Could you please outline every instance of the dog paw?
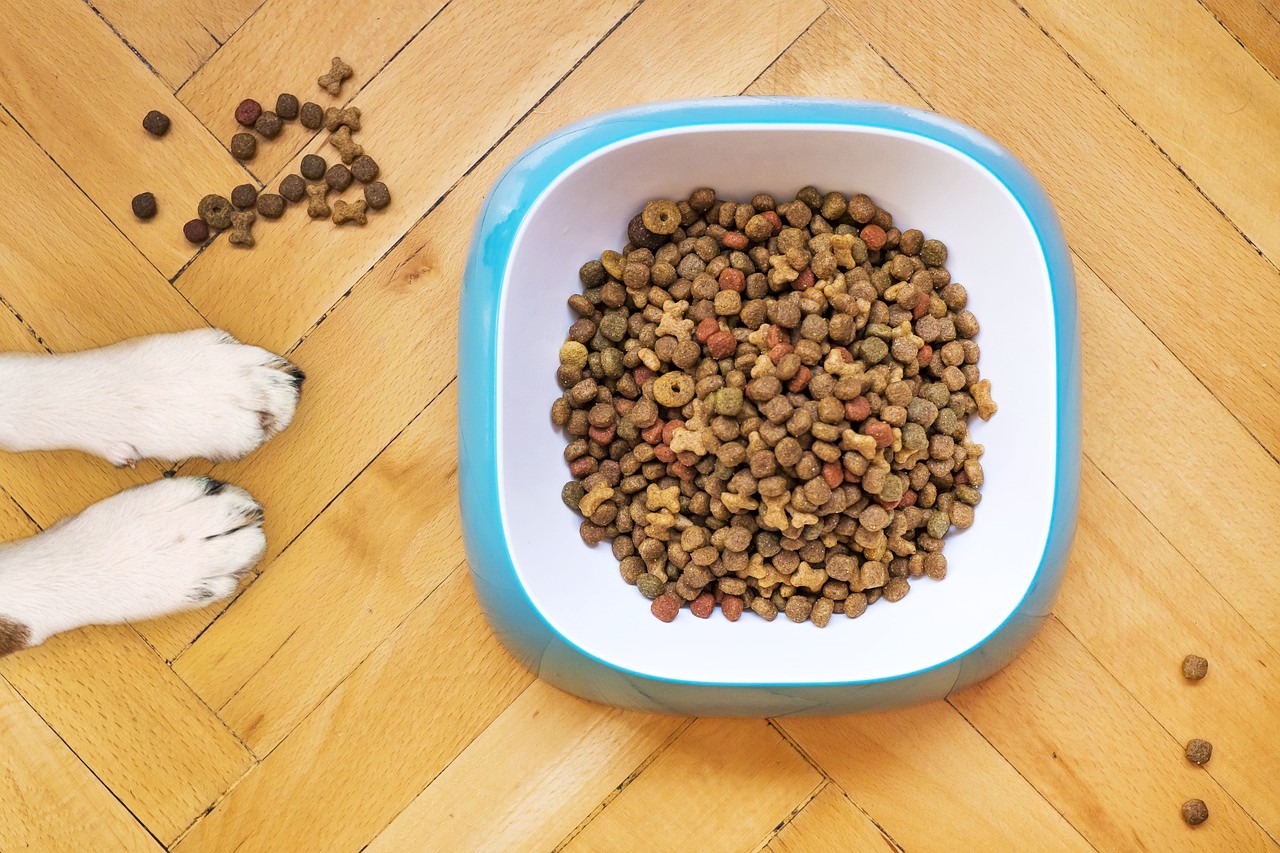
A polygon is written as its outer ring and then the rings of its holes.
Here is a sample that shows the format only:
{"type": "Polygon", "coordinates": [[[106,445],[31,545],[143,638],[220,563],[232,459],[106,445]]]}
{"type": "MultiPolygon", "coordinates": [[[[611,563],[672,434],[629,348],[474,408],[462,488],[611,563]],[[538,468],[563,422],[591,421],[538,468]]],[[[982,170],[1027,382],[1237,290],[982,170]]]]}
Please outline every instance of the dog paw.
{"type": "Polygon", "coordinates": [[[129,489],[92,506],[35,537],[17,543],[0,554],[0,590],[5,612],[31,628],[34,644],[50,635],[86,625],[138,621],[204,605],[229,597],[266,551],[262,507],[242,489],[205,477],[177,477],[129,489]]]}

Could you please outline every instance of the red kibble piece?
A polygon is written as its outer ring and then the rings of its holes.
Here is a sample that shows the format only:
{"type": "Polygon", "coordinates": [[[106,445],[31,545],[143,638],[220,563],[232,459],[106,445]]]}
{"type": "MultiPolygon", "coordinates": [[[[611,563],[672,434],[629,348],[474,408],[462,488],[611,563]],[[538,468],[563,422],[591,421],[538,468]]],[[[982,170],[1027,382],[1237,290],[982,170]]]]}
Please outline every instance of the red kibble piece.
{"type": "Polygon", "coordinates": [[[677,596],[667,591],[651,602],[651,613],[661,621],[669,623],[675,619],[681,608],[681,601],[677,596]]]}
{"type": "Polygon", "coordinates": [[[744,291],[745,287],[745,276],[741,271],[732,267],[726,267],[721,273],[718,279],[720,290],[725,291],[734,291],[740,293],[744,291]]]}
{"type": "Polygon", "coordinates": [[[893,440],[892,427],[888,424],[880,421],[875,421],[864,426],[864,433],[872,437],[876,440],[877,448],[885,448],[892,444],[893,440]]]}
{"type": "Polygon", "coordinates": [[[845,403],[845,418],[851,422],[857,422],[865,420],[870,414],[870,404],[868,399],[864,396],[859,396],[845,403]]]}
{"type": "Polygon", "coordinates": [[[202,220],[197,218],[187,222],[183,227],[183,234],[188,241],[194,244],[202,244],[208,239],[209,233],[207,224],[202,220]]]}
{"type": "Polygon", "coordinates": [[[678,419],[672,419],[665,424],[661,432],[661,442],[668,445],[672,442],[676,430],[685,427],[685,421],[678,419]]]}
{"type": "Polygon", "coordinates": [[[887,238],[885,230],[875,224],[869,224],[863,228],[860,233],[860,237],[869,250],[878,250],[884,247],[887,238]]]}
{"type": "Polygon", "coordinates": [[[633,371],[633,378],[637,386],[642,388],[648,382],[653,379],[655,375],[653,371],[644,366],[638,366],[633,371]]]}
{"type": "Polygon", "coordinates": [[[804,390],[807,386],[811,378],[811,372],[808,367],[802,365],[797,371],[794,377],[788,382],[787,387],[791,393],[798,393],[804,390]]]}
{"type": "Polygon", "coordinates": [[[968,478],[967,473],[962,470],[954,475],[954,483],[957,485],[967,485],[969,481],[968,478]]]}
{"type": "Polygon", "coordinates": [[[897,504],[899,508],[914,506],[919,495],[913,489],[907,489],[897,504]]]}
{"type": "Polygon", "coordinates": [[[613,425],[605,428],[589,427],[588,431],[588,435],[591,440],[603,445],[607,445],[613,441],[616,433],[616,429],[613,425]]]}
{"type": "Polygon", "coordinates": [[[695,469],[681,462],[677,461],[668,464],[668,472],[683,481],[693,480],[697,473],[695,469]]]}
{"type": "Polygon", "coordinates": [[[569,469],[572,476],[579,479],[588,476],[593,470],[596,464],[596,460],[592,457],[588,456],[584,456],[575,460],[569,464],[569,469]]]}
{"type": "Polygon", "coordinates": [[[931,363],[933,356],[933,350],[931,346],[927,344],[922,346],[918,353],[918,359],[921,366],[927,366],[931,363]]]}
{"type": "Polygon", "coordinates": [[[788,343],[779,343],[770,348],[768,352],[768,356],[771,362],[776,366],[784,356],[793,352],[793,347],[788,343]]]}
{"type": "Polygon", "coordinates": [[[695,336],[699,342],[705,344],[710,337],[719,331],[719,325],[715,318],[711,317],[707,317],[702,320],[695,329],[695,336]]]}
{"type": "Polygon", "coordinates": [[[739,619],[743,612],[744,606],[742,598],[738,596],[730,595],[724,597],[720,602],[721,610],[726,619],[731,622],[735,622],[739,619]]]}
{"type": "Polygon", "coordinates": [[[797,291],[803,292],[813,287],[815,283],[815,277],[811,268],[806,267],[799,275],[793,283],[793,288],[797,291]]]}
{"type": "Polygon", "coordinates": [[[860,484],[861,480],[861,475],[856,474],[846,469],[844,473],[844,478],[846,483],[856,484],[860,484]]]}
{"type": "Polygon", "coordinates": [[[832,347],[832,351],[836,352],[845,363],[850,364],[855,360],[849,350],[845,347],[842,346],[832,347]]]}
{"type": "Polygon", "coordinates": [[[736,231],[726,231],[721,239],[724,246],[729,249],[735,251],[741,251],[746,249],[749,244],[748,238],[740,232],[736,231]]]}
{"type": "Polygon", "coordinates": [[[824,480],[830,488],[834,489],[840,486],[844,478],[843,468],[839,462],[828,462],[823,465],[822,472],[822,476],[824,480]]]}
{"type": "Polygon", "coordinates": [[[262,113],[262,107],[256,100],[250,99],[245,99],[235,108],[235,118],[238,123],[245,127],[253,127],[256,122],[262,113]]]}
{"type": "Polygon", "coordinates": [[[770,210],[768,211],[764,211],[761,215],[771,223],[773,236],[775,236],[782,230],[782,220],[775,211],[770,210]]]}
{"type": "Polygon", "coordinates": [[[922,318],[928,312],[930,304],[930,297],[928,293],[921,293],[913,310],[913,319],[918,320],[922,318]]]}
{"type": "Polygon", "coordinates": [[[714,359],[723,359],[733,354],[737,348],[737,342],[732,333],[725,331],[718,331],[705,340],[706,347],[714,359]]]}
{"type": "Polygon", "coordinates": [[[769,347],[775,346],[781,343],[790,343],[790,336],[788,332],[780,326],[776,325],[770,325],[766,333],[766,342],[769,347]]]}
{"type": "Polygon", "coordinates": [[[690,609],[694,616],[704,619],[708,618],[712,615],[715,605],[715,598],[711,593],[705,592],[697,597],[690,605],[690,609]]]}
{"type": "Polygon", "coordinates": [[[664,463],[672,463],[675,459],[675,455],[668,445],[664,444],[659,444],[654,447],[654,454],[655,458],[664,463]]]}
{"type": "Polygon", "coordinates": [[[646,443],[655,444],[662,442],[663,431],[664,423],[659,419],[652,425],[640,431],[640,436],[646,443]]]}
{"type": "Polygon", "coordinates": [[[676,457],[678,462],[687,466],[694,466],[699,460],[699,456],[691,451],[681,451],[676,457]]]}
{"type": "Polygon", "coordinates": [[[624,416],[629,413],[635,404],[635,401],[624,398],[616,398],[613,404],[618,414],[624,416]]]}

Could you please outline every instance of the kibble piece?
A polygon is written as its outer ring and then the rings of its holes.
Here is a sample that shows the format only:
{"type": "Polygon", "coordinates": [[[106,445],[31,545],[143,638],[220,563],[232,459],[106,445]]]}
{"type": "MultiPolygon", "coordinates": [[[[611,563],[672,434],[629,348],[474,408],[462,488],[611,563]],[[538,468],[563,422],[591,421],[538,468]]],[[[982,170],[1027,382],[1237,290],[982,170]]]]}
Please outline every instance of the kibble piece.
{"type": "Polygon", "coordinates": [[[379,175],[380,170],[378,164],[372,158],[367,155],[361,155],[354,160],[350,166],[351,174],[360,182],[366,184],[376,180],[379,175]]]}
{"type": "Polygon", "coordinates": [[[1198,765],[1204,765],[1210,760],[1213,748],[1211,743],[1203,739],[1195,738],[1187,743],[1185,753],[1188,760],[1192,763],[1198,765]]]}
{"type": "Polygon", "coordinates": [[[314,102],[306,102],[302,106],[299,112],[299,119],[301,124],[308,129],[316,130],[323,126],[324,118],[324,109],[314,102]]]}
{"type": "Polygon", "coordinates": [[[241,132],[234,135],[231,140],[230,149],[231,154],[238,160],[243,161],[247,161],[253,159],[257,151],[257,145],[256,138],[250,133],[241,132]]]}
{"type": "Polygon", "coordinates": [[[654,200],[647,204],[642,213],[642,220],[645,228],[654,234],[665,235],[672,234],[681,224],[681,212],[675,203],[669,200],[654,200]]]}
{"type": "Polygon", "coordinates": [[[384,183],[376,181],[365,186],[364,191],[364,196],[369,208],[376,210],[380,210],[388,206],[390,202],[389,190],[384,183]]]}
{"type": "Polygon", "coordinates": [[[305,196],[307,183],[301,176],[294,174],[290,174],[283,178],[279,186],[279,194],[289,202],[298,202],[305,196]]]}
{"type": "Polygon", "coordinates": [[[302,176],[308,180],[319,180],[323,178],[328,167],[328,165],[323,157],[315,154],[307,154],[302,158],[299,169],[302,176]]]}
{"type": "Polygon", "coordinates": [[[1190,826],[1197,826],[1204,823],[1208,818],[1209,814],[1206,805],[1203,800],[1197,799],[1190,799],[1183,804],[1181,808],[1181,813],[1183,821],[1190,826]]]}
{"type": "Polygon", "coordinates": [[[131,204],[133,214],[139,219],[144,220],[148,220],[154,217],[157,212],[157,206],[155,196],[149,192],[144,192],[133,197],[131,204]]]}
{"type": "Polygon", "coordinates": [[[1197,681],[1205,677],[1208,669],[1208,663],[1207,659],[1197,655],[1192,654],[1185,657],[1182,663],[1182,673],[1187,680],[1197,681]]]}
{"type": "Polygon", "coordinates": [[[269,139],[273,139],[278,136],[282,128],[283,123],[279,116],[273,111],[264,111],[254,123],[254,129],[265,138],[269,139]]]}
{"type": "Polygon", "coordinates": [[[256,207],[258,214],[268,219],[277,219],[282,216],[287,205],[286,200],[280,195],[272,193],[264,193],[258,196],[256,207]]]}
{"type": "Polygon", "coordinates": [[[330,189],[327,184],[317,183],[307,185],[305,190],[308,197],[308,205],[307,210],[308,216],[314,219],[328,218],[332,211],[326,200],[327,195],[330,189]]]}
{"type": "Polygon", "coordinates": [[[342,83],[353,75],[353,69],[338,56],[332,58],[330,70],[316,79],[318,85],[330,94],[335,96],[340,94],[342,83]]]}
{"type": "Polygon", "coordinates": [[[681,608],[681,600],[673,593],[664,593],[652,601],[651,608],[652,614],[663,622],[673,622],[681,608]]]}
{"type": "Polygon", "coordinates": [[[338,150],[340,157],[344,163],[349,164],[363,153],[363,147],[352,140],[350,127],[343,126],[329,137],[329,144],[338,150]]]}
{"type": "Polygon", "coordinates": [[[190,242],[194,244],[202,244],[206,242],[209,235],[209,229],[206,223],[201,219],[193,219],[184,224],[183,231],[184,237],[190,242]]]}
{"type": "Polygon", "coordinates": [[[359,225],[367,224],[366,205],[365,200],[361,199],[349,202],[340,199],[334,202],[332,220],[336,225],[352,222],[359,225]]]}
{"type": "Polygon", "coordinates": [[[250,99],[245,99],[235,108],[235,118],[238,123],[245,127],[253,127],[259,117],[262,113],[262,107],[256,100],[250,99]]]}
{"type": "Polygon", "coordinates": [[[353,106],[340,108],[336,107],[329,107],[324,112],[324,125],[327,130],[332,132],[343,126],[349,127],[353,132],[361,130],[361,110],[353,106]]]}
{"type": "Polygon", "coordinates": [[[352,174],[349,168],[342,164],[333,164],[324,174],[324,181],[330,188],[338,192],[344,191],[352,182],[352,174]]]}
{"type": "Polygon", "coordinates": [[[297,118],[299,113],[299,100],[295,95],[287,93],[283,93],[278,95],[275,107],[275,112],[282,120],[292,120],[297,118]]]}
{"type": "Polygon", "coordinates": [[[252,226],[256,219],[256,213],[252,210],[243,210],[231,214],[231,230],[228,236],[228,241],[233,245],[249,248],[255,246],[255,240],[252,234],[252,226]]]}
{"type": "Polygon", "coordinates": [[[258,191],[256,187],[251,184],[242,184],[234,188],[231,194],[231,202],[234,207],[241,209],[247,209],[253,207],[256,203],[258,195],[258,191]]]}
{"type": "Polygon", "coordinates": [[[162,137],[169,131],[171,123],[169,117],[160,111],[155,110],[151,110],[144,117],[142,124],[143,128],[149,133],[157,137],[162,137]]]}
{"type": "Polygon", "coordinates": [[[197,211],[199,216],[209,227],[220,230],[228,228],[231,223],[232,205],[226,198],[215,194],[210,194],[203,197],[199,203],[197,211]]]}

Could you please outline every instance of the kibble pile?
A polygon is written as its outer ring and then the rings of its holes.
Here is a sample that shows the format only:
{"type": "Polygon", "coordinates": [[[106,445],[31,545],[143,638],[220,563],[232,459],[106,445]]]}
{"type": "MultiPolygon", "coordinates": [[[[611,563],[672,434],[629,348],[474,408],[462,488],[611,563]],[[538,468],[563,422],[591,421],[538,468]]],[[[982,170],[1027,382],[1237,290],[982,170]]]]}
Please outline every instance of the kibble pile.
{"type": "Polygon", "coordinates": [[[834,612],[856,618],[880,598],[895,602],[907,595],[912,577],[945,577],[944,535],[971,526],[981,496],[983,448],[968,438],[971,413],[987,419],[996,411],[988,381],[979,377],[978,320],[966,307],[967,290],[950,278],[945,244],[893,226],[892,216],[863,194],[850,197],[805,186],[790,202],[759,194],[744,203],[721,199],[709,188],[697,189],[685,201],[653,200],[630,223],[624,252],[606,251],[579,270],[584,291],[568,299],[576,318],[561,349],[557,380],[564,393],[552,406],[552,419],[568,436],[565,458],[573,478],[561,491],[564,502],[583,516],[580,535],[590,546],[609,539],[624,581],[638,587],[658,619],[671,622],[686,604],[699,617],[708,618],[717,606],[733,622],[748,608],[771,622],[781,610],[793,621],[825,626],[834,612]]]}
{"type": "MultiPolygon", "coordinates": [[[[270,141],[280,135],[284,122],[296,119],[309,130],[325,129],[332,134],[328,141],[342,161],[330,167],[320,155],[307,154],[300,163],[301,176],[292,173],[281,181],[278,193],[261,193],[253,183],[236,186],[228,198],[217,194],[205,195],[198,204],[197,217],[183,226],[184,237],[194,244],[204,244],[212,231],[229,230],[228,243],[248,248],[256,244],[252,230],[257,218],[279,219],[289,204],[308,198],[307,214],[313,219],[330,218],[334,224],[367,224],[367,209],[381,210],[390,204],[389,190],[379,178],[380,167],[351,136],[361,128],[361,110],[355,107],[322,107],[310,101],[300,105],[297,96],[286,92],[277,97],[274,110],[265,110],[257,100],[245,99],[235,108],[235,121],[246,129],[233,135],[228,148],[234,157],[245,163],[257,155],[258,136],[270,141]],[[330,191],[342,192],[356,179],[363,185],[363,199],[348,201],[338,199],[331,207],[326,199],[330,191]]],[[[353,69],[339,57],[333,57],[330,70],[317,79],[317,84],[332,96],[340,95],[342,83],[353,75],[353,69]]],[[[132,210],[139,219],[148,220],[155,216],[158,208],[154,194],[145,192],[133,197],[132,210]]],[[[170,131],[170,118],[153,109],[143,118],[142,127],[153,136],[162,137],[170,131]]]]}

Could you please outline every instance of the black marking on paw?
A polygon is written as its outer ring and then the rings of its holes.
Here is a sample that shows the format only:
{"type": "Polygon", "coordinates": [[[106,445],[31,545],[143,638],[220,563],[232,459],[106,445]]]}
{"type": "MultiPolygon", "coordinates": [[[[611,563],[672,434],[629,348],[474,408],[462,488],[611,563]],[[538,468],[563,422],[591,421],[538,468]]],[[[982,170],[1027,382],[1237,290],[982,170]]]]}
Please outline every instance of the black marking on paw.
{"type": "Polygon", "coordinates": [[[221,493],[228,485],[225,481],[221,481],[210,477],[206,477],[205,490],[205,495],[215,495],[221,493]]]}

